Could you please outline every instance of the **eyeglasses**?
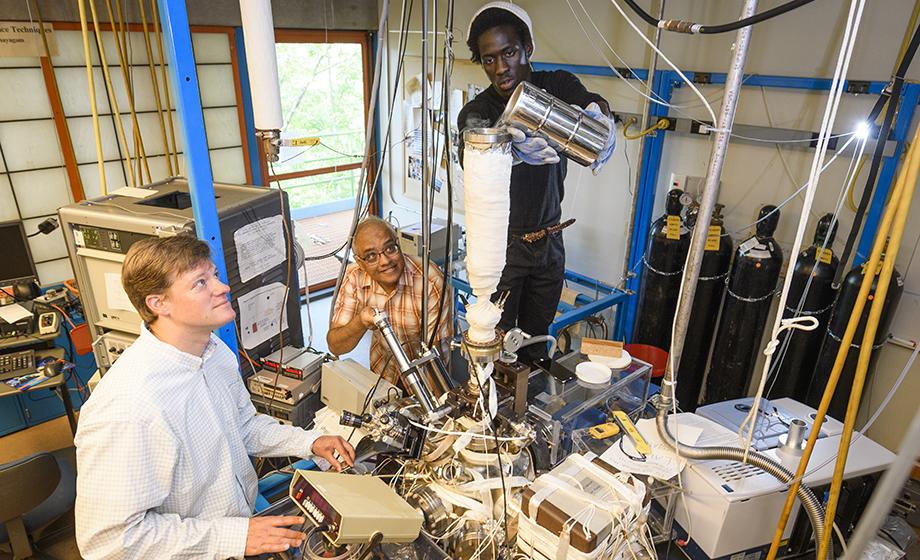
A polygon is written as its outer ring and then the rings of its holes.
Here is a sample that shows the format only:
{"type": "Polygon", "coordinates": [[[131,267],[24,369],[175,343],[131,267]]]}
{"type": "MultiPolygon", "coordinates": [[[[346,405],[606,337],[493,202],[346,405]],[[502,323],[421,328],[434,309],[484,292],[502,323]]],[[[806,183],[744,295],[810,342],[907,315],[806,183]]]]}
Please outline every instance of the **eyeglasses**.
{"type": "Polygon", "coordinates": [[[362,257],[356,256],[359,259],[368,264],[376,264],[381,254],[385,255],[389,257],[393,256],[400,252],[399,244],[395,243],[391,243],[383,248],[382,252],[371,251],[367,253],[362,257]]]}

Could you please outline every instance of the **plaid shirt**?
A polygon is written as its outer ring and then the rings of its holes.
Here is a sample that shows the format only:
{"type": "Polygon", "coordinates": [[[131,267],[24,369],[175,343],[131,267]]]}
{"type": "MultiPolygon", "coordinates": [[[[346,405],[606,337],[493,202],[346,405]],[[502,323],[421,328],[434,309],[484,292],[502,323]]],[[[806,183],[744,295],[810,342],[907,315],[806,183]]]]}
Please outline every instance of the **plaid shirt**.
{"type": "MultiPolygon", "coordinates": [[[[356,263],[349,265],[338,296],[332,321],[332,328],[347,325],[364,307],[370,306],[386,312],[394,332],[410,359],[418,357],[421,339],[422,266],[404,254],[405,267],[395,290],[390,295],[356,263]]],[[[370,353],[370,368],[392,383],[399,385],[399,369],[379,331],[374,329],[370,353]]],[[[429,292],[428,321],[430,334],[438,315],[438,304],[440,299],[443,275],[436,265],[430,264],[428,279],[429,292]]],[[[444,308],[438,330],[437,342],[445,349],[452,336],[451,310],[453,305],[449,290],[445,297],[444,308]]]]}

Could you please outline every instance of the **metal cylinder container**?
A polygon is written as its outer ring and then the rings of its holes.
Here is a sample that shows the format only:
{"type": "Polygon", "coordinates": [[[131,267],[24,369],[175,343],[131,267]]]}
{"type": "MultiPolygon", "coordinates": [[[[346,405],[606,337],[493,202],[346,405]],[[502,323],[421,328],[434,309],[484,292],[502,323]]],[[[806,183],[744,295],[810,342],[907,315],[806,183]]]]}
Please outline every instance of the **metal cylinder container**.
{"type": "MultiPolygon", "coordinates": [[[[729,273],[732,256],[734,251],[732,238],[725,230],[721,211],[723,206],[717,203],[708,226],[708,234],[688,327],[689,336],[685,340],[682,357],[678,369],[678,381],[675,393],[682,411],[691,412],[696,409],[701,390],[709,354],[716,328],[718,316],[726,286],[725,280],[729,273]]],[[[705,227],[700,223],[695,223],[692,227],[705,227]]],[[[689,216],[695,219],[695,214],[689,216]]]]}
{"type": "Polygon", "coordinates": [[[803,402],[806,398],[810,382],[819,357],[817,350],[821,347],[837,293],[832,284],[839,260],[831,251],[837,227],[832,214],[824,214],[817,223],[813,244],[800,253],[792,272],[793,276],[783,316],[787,318],[798,315],[814,317],[820,325],[811,331],[785,331],[779,335],[780,346],[779,359],[773,366],[776,371],[770,398],[790,397],[803,402]]]}
{"type": "Polygon", "coordinates": [[[563,153],[570,159],[586,167],[591,166],[603,150],[611,132],[609,123],[595,119],[589,116],[580,108],[567,103],[528,82],[521,82],[514,90],[498,123],[502,125],[513,126],[545,138],[551,147],[563,153]]]}
{"type": "Polygon", "coordinates": [[[379,311],[375,314],[374,321],[376,326],[397,362],[404,383],[408,388],[410,392],[416,399],[429,419],[443,417],[443,410],[437,406],[436,400],[416,367],[412,364],[399,342],[390,324],[386,312],[379,311]]]}
{"type": "MultiPolygon", "coordinates": [[[[827,326],[827,333],[820,351],[805,403],[815,408],[820,402],[827,384],[858,295],[865,271],[865,262],[850,270],[842,284],[827,326]]],[[[839,379],[837,387],[828,409],[827,414],[836,419],[843,419],[846,413],[850,394],[852,389],[866,326],[870,312],[871,305],[867,304],[864,308],[839,379]]],[[[879,356],[878,350],[884,345],[888,337],[893,318],[904,289],[904,279],[898,271],[894,269],[875,337],[864,389],[864,393],[870,386],[879,356]]],[[[878,285],[881,262],[875,272],[871,289],[868,296],[869,304],[874,299],[878,285]]],[[[895,257],[883,254],[882,259],[895,257]]]]}
{"type": "Polygon", "coordinates": [[[681,217],[683,206],[681,200],[685,192],[679,189],[672,189],[667,196],[665,213],[652,224],[647,249],[642,261],[644,266],[638,299],[635,327],[632,342],[654,346],[665,351],[669,349],[671,341],[671,330],[681,284],[683,269],[690,241],[691,230],[681,217]]]}
{"type": "Polygon", "coordinates": [[[712,353],[704,400],[706,404],[728,400],[745,396],[761,347],[761,342],[783,260],[782,250],[773,238],[773,234],[778,224],[779,212],[775,206],[768,205],[761,208],[755,235],[739,245],[735,252],[724,303],[712,353]]]}
{"type": "Polygon", "coordinates": [[[502,128],[471,128],[463,131],[464,150],[473,149],[483,151],[493,149],[505,149],[510,150],[511,135],[502,128]]]}

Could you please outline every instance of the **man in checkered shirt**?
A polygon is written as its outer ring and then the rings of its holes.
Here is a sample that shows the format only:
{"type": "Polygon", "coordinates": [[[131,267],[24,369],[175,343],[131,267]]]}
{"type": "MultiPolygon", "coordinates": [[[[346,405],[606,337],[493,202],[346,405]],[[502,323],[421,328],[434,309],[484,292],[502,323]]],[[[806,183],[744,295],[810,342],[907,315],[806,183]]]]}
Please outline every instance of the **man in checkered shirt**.
{"type": "Polygon", "coordinates": [[[355,450],[341,438],[279,424],[274,418],[256,413],[241,378],[236,357],[211,331],[233,320],[236,315],[227,298],[229,288],[219,280],[206,243],[185,235],[162,239],[146,239],[134,244],[128,251],[122,271],[122,284],[129,298],[145,322],[140,335],[103,378],[81,412],[76,438],[78,475],[75,517],[77,542],[82,556],[87,559],[198,558],[226,559],[282,551],[301,545],[305,534],[289,527],[303,524],[305,518],[293,516],[253,517],[258,481],[250,456],[320,456],[340,471],[342,462],[352,465],[355,450]]]}
{"type": "Polygon", "coordinates": [[[429,267],[428,284],[428,330],[424,335],[421,331],[421,317],[423,286],[422,265],[401,252],[396,233],[388,222],[372,216],[357,225],[353,245],[356,262],[348,266],[336,301],[330,330],[326,336],[330,352],[339,355],[352,351],[368,329],[374,331],[369,358],[371,369],[392,383],[399,385],[399,369],[379,331],[375,330],[374,319],[375,309],[386,312],[397,338],[411,359],[418,357],[421,341],[429,342],[432,332],[438,332],[434,342],[441,347],[442,355],[446,355],[452,334],[450,293],[445,294],[442,312],[438,312],[445,277],[434,263],[429,267]]]}

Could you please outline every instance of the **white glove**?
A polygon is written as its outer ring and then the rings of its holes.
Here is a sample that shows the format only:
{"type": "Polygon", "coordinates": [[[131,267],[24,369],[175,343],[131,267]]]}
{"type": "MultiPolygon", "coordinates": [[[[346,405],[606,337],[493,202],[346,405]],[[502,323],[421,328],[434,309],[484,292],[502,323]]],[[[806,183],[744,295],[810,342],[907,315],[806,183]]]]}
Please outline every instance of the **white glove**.
{"type": "Polygon", "coordinates": [[[559,156],[553,148],[549,146],[546,140],[542,137],[530,135],[522,130],[512,126],[507,126],[506,131],[512,136],[512,152],[515,165],[522,162],[533,165],[557,164],[560,160],[559,156]]]}

